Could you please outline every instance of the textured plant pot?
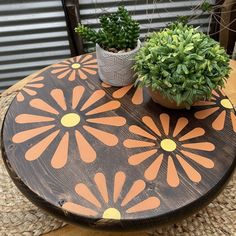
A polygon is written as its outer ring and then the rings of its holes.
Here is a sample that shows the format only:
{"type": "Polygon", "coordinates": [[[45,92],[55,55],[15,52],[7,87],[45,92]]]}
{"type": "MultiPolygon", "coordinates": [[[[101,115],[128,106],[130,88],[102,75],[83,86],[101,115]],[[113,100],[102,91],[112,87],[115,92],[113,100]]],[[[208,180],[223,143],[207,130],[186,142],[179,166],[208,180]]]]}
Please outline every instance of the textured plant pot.
{"type": "Polygon", "coordinates": [[[150,88],[148,88],[149,93],[152,98],[152,99],[154,102],[159,104],[164,107],[171,109],[184,109],[187,107],[183,104],[180,104],[179,107],[175,101],[170,101],[167,97],[163,97],[159,91],[154,91],[150,88]]]}
{"type": "Polygon", "coordinates": [[[98,72],[101,80],[108,84],[112,85],[113,86],[125,86],[130,84],[134,82],[136,78],[135,77],[134,71],[132,68],[134,64],[135,63],[134,58],[139,49],[142,43],[138,40],[136,48],[129,52],[119,53],[114,53],[107,51],[103,49],[97,44],[96,45],[96,51],[98,66],[98,72]]]}

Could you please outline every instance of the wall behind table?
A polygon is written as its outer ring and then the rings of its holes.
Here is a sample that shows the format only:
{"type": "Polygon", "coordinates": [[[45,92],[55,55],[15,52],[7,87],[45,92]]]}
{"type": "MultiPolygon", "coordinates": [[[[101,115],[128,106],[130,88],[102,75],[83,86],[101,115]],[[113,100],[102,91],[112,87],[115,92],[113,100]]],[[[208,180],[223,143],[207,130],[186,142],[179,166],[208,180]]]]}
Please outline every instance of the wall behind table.
{"type": "Polygon", "coordinates": [[[37,70],[41,69],[46,66],[62,59],[70,57],[71,54],[67,32],[65,16],[62,6],[61,0],[42,0],[38,1],[32,0],[0,0],[0,92],[1,92],[23,78],[37,70]]]}

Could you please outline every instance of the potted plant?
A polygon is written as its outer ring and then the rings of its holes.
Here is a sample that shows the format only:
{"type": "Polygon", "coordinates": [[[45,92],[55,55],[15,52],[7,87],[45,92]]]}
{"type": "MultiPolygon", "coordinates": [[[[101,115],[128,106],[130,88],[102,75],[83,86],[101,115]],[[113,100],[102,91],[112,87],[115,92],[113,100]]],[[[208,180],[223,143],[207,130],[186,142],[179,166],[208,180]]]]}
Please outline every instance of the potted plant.
{"type": "Polygon", "coordinates": [[[176,109],[183,108],[189,108],[193,103],[197,101],[211,98],[212,90],[220,88],[224,86],[224,82],[228,78],[230,70],[229,63],[229,58],[224,49],[220,47],[219,43],[209,37],[197,29],[182,23],[173,23],[167,28],[159,32],[152,33],[145,45],[141,48],[136,57],[136,61],[134,68],[138,76],[137,82],[142,86],[148,87],[151,95],[154,101],[168,108],[172,108],[176,109]]]}
{"type": "Polygon", "coordinates": [[[133,20],[126,9],[121,5],[116,13],[104,15],[100,17],[101,28],[98,32],[88,27],[83,25],[79,25],[75,30],[83,38],[89,41],[96,43],[96,52],[98,64],[98,72],[102,81],[111,85],[116,86],[124,86],[133,83],[135,79],[134,74],[133,68],[134,62],[134,58],[140,47],[139,34],[139,25],[137,21],[133,20]]]}

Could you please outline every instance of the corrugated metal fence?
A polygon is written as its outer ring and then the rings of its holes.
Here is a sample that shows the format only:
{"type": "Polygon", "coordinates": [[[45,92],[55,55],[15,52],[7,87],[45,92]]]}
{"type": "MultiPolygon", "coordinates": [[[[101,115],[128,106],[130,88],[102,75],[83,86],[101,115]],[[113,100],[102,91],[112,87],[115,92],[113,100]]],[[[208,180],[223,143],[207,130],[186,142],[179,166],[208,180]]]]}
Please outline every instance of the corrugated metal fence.
{"type": "MultiPolygon", "coordinates": [[[[34,71],[42,68],[60,59],[66,58],[70,56],[69,42],[67,33],[66,22],[61,0],[42,0],[38,1],[32,0],[0,0],[0,91],[8,87],[17,81],[32,73],[34,71]]],[[[190,11],[203,1],[199,0],[125,0],[121,1],[109,0],[62,0],[67,4],[73,7],[75,11],[69,11],[76,15],[69,24],[73,27],[79,22],[74,22],[80,20],[82,24],[89,25],[95,29],[99,29],[99,24],[98,17],[102,14],[115,11],[120,4],[125,5],[136,20],[138,20],[141,26],[141,38],[144,38],[147,33],[164,27],[179,16],[197,15],[201,12],[197,11],[190,11]]],[[[200,25],[202,30],[206,32],[208,28],[209,20],[209,15],[205,14],[193,21],[192,24],[197,26],[200,25]]],[[[73,28],[71,33],[75,42],[79,37],[73,33],[73,28]]],[[[92,44],[85,44],[88,50],[92,50],[92,44]]],[[[214,0],[208,0],[209,2],[214,3],[214,0]]],[[[67,17],[68,21],[71,16],[67,17]]]]}
{"type": "MultiPolygon", "coordinates": [[[[202,2],[202,0],[174,0],[176,1],[168,0],[125,0],[121,1],[103,0],[79,0],[79,12],[82,25],[83,24],[91,26],[95,29],[99,29],[99,22],[98,17],[102,14],[109,12],[114,12],[119,5],[124,5],[129,11],[133,16],[134,19],[138,20],[141,26],[141,39],[145,37],[147,33],[156,30],[158,30],[168,25],[171,21],[175,20],[179,16],[183,16],[198,15],[202,12],[199,10],[192,10],[202,2]]],[[[190,23],[196,26],[201,26],[202,31],[207,32],[209,23],[209,14],[204,14],[190,23]]],[[[214,3],[214,0],[208,0],[209,3],[214,3]]],[[[87,44],[88,48],[92,45],[87,44]]]]}
{"type": "Polygon", "coordinates": [[[52,63],[61,59],[70,57],[70,51],[68,38],[65,18],[61,0],[40,1],[30,0],[6,0],[4,1],[0,1],[0,91],[5,89],[19,80],[30,74],[34,71],[42,68],[52,63]]]}

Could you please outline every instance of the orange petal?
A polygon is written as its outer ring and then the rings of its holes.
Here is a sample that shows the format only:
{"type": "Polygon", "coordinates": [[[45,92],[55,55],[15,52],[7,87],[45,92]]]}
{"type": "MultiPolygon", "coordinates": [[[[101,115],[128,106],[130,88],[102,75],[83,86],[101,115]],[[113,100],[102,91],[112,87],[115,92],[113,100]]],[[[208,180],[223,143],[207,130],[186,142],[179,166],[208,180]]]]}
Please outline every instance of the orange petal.
{"type": "Polygon", "coordinates": [[[214,94],[216,97],[220,97],[220,96],[214,89],[212,92],[213,96],[214,94]]]}
{"type": "Polygon", "coordinates": [[[135,181],[125,197],[124,198],[121,204],[121,206],[125,206],[126,205],[133,199],[137,196],[144,190],[146,185],[144,181],[142,180],[139,180],[135,181]]]}
{"type": "Polygon", "coordinates": [[[52,142],[56,137],[59,134],[60,130],[57,130],[55,131],[39,142],[35,145],[30,148],[25,154],[25,159],[29,161],[32,161],[38,159],[41,155],[47,148],[52,142]]]}
{"type": "Polygon", "coordinates": [[[198,137],[199,137],[205,134],[205,130],[202,128],[198,128],[200,127],[196,128],[195,128],[180,138],[179,137],[179,141],[183,141],[198,137]]]}
{"type": "Polygon", "coordinates": [[[155,160],[147,169],[144,174],[145,178],[150,181],[155,179],[157,176],[159,172],[159,170],[163,160],[163,154],[160,154],[155,160]]]}
{"type": "Polygon", "coordinates": [[[67,70],[64,72],[63,72],[57,76],[58,79],[62,79],[66,77],[72,70],[73,69],[69,69],[67,70]]]}
{"type": "Polygon", "coordinates": [[[72,101],[72,109],[75,109],[79,103],[84,93],[85,89],[83,86],[76,86],[76,88],[75,86],[73,90],[72,101]]]}
{"type": "Polygon", "coordinates": [[[232,111],[230,114],[233,128],[234,132],[236,132],[236,117],[234,113],[232,111]]]}
{"type": "Polygon", "coordinates": [[[177,122],[173,133],[173,137],[175,137],[185,128],[188,123],[188,119],[183,117],[180,117],[177,122]]]}
{"type": "Polygon", "coordinates": [[[64,65],[67,66],[62,68],[56,69],[51,71],[52,74],[55,74],[66,71],[67,69],[68,71],[68,66],[64,65]]]}
{"type": "Polygon", "coordinates": [[[83,65],[92,64],[96,64],[97,63],[97,59],[93,59],[91,60],[90,60],[86,62],[83,63],[83,65]]]}
{"type": "Polygon", "coordinates": [[[206,118],[215,112],[220,108],[218,107],[213,107],[215,108],[211,108],[199,111],[194,114],[194,116],[198,119],[204,119],[206,118]]]}
{"type": "Polygon", "coordinates": [[[106,179],[103,173],[97,173],[96,175],[95,173],[94,180],[95,182],[99,191],[105,202],[106,203],[108,203],[108,194],[106,182],[106,179]]]}
{"type": "Polygon", "coordinates": [[[40,88],[44,87],[44,84],[38,83],[40,84],[27,84],[26,87],[36,88],[40,88]]]}
{"type": "Polygon", "coordinates": [[[91,203],[95,206],[100,208],[101,207],[101,203],[98,200],[86,185],[82,183],[80,183],[76,185],[75,190],[77,194],[81,197],[85,199],[91,203]]]}
{"type": "Polygon", "coordinates": [[[160,116],[160,120],[165,134],[168,135],[169,133],[169,128],[170,118],[168,114],[164,113],[163,112],[160,116]]]}
{"type": "Polygon", "coordinates": [[[97,70],[94,70],[86,68],[82,68],[80,69],[88,73],[89,74],[93,75],[97,74],[97,70]]]}
{"type": "Polygon", "coordinates": [[[96,158],[96,153],[92,147],[87,141],[84,137],[80,132],[76,130],[75,133],[76,140],[80,155],[80,157],[84,162],[89,163],[93,162],[96,158]]]}
{"type": "Polygon", "coordinates": [[[177,154],[176,156],[178,160],[185,172],[191,181],[195,182],[199,183],[201,180],[201,175],[190,165],[180,156],[177,154]]]}
{"type": "Polygon", "coordinates": [[[34,108],[44,111],[54,114],[58,115],[60,113],[51,106],[45,102],[41,99],[34,99],[30,101],[30,105],[34,108]]]}
{"type": "Polygon", "coordinates": [[[24,124],[26,123],[30,123],[45,122],[54,121],[55,119],[55,118],[43,116],[34,115],[30,114],[22,114],[18,115],[15,119],[15,122],[18,123],[24,124]]]}
{"type": "Polygon", "coordinates": [[[161,136],[161,134],[159,130],[151,117],[147,116],[144,116],[142,119],[143,123],[149,128],[156,134],[159,136],[161,136]]]}
{"type": "Polygon", "coordinates": [[[98,213],[95,211],[91,209],[81,206],[81,205],[70,202],[65,202],[67,203],[63,204],[62,208],[66,210],[67,211],[80,215],[92,216],[96,216],[98,213]]]}
{"type": "Polygon", "coordinates": [[[76,62],[76,58],[70,58],[69,61],[66,61],[67,64],[72,64],[76,62]]]}
{"type": "Polygon", "coordinates": [[[141,212],[145,211],[152,210],[160,206],[160,200],[158,198],[154,197],[149,197],[149,198],[135,205],[127,210],[126,209],[126,213],[134,213],[141,212]]]}
{"type": "Polygon", "coordinates": [[[155,146],[155,143],[149,142],[139,141],[141,140],[126,139],[123,143],[123,145],[127,148],[133,148],[142,147],[146,147],[155,146]]]}
{"type": "Polygon", "coordinates": [[[50,94],[51,94],[51,95],[58,105],[65,111],[67,108],[65,99],[63,91],[60,89],[53,89],[50,94]]]}
{"type": "Polygon", "coordinates": [[[90,68],[97,69],[98,67],[98,65],[85,65],[82,67],[86,68],[90,68]]]}
{"type": "Polygon", "coordinates": [[[85,121],[93,123],[100,124],[115,126],[124,126],[122,125],[126,124],[126,119],[122,117],[116,116],[118,117],[104,117],[98,118],[88,119],[85,121]]]}
{"type": "Polygon", "coordinates": [[[224,111],[222,111],[214,121],[212,124],[212,127],[216,130],[223,130],[225,123],[226,113],[225,109],[224,111]]]}
{"type": "Polygon", "coordinates": [[[68,155],[69,138],[69,134],[67,131],[62,138],[52,158],[51,163],[52,167],[56,169],[58,169],[64,167],[67,161],[68,155]]]}
{"type": "Polygon", "coordinates": [[[209,142],[200,142],[198,143],[194,143],[184,144],[182,145],[183,147],[193,149],[207,151],[213,151],[215,149],[215,145],[209,142]]]}
{"type": "Polygon", "coordinates": [[[84,62],[85,62],[92,58],[93,56],[90,54],[85,55],[82,59],[81,62],[81,63],[84,62]]]}
{"type": "Polygon", "coordinates": [[[132,85],[129,85],[121,88],[114,92],[113,91],[112,97],[113,95],[113,98],[119,99],[123,97],[124,95],[128,93],[128,91],[133,87],[133,83],[132,85]]]}
{"type": "Polygon", "coordinates": [[[78,56],[76,57],[75,58],[75,62],[79,62],[82,56],[78,56]]]}
{"type": "Polygon", "coordinates": [[[66,65],[71,66],[74,62],[75,64],[75,62],[74,58],[70,58],[72,59],[64,61],[61,63],[68,64],[66,65]]]}
{"type": "Polygon", "coordinates": [[[169,156],[168,159],[167,175],[167,180],[168,184],[172,187],[177,187],[179,184],[180,183],[176,168],[173,160],[171,156],[169,156]]]}
{"type": "Polygon", "coordinates": [[[51,66],[56,68],[59,67],[65,67],[69,68],[68,63],[66,63],[64,62],[62,63],[54,64],[51,66]],[[63,63],[65,63],[64,65],[63,63]]]}
{"type": "Polygon", "coordinates": [[[222,89],[220,91],[219,89],[219,93],[223,96],[227,96],[226,95],[223,89],[222,89]]]}
{"type": "Polygon", "coordinates": [[[137,165],[141,163],[148,158],[153,155],[157,152],[157,149],[154,149],[149,151],[138,153],[139,154],[135,154],[129,157],[128,161],[130,165],[137,165]]]}
{"type": "Polygon", "coordinates": [[[70,81],[74,81],[76,76],[76,70],[73,70],[68,79],[70,81]]]}
{"type": "Polygon", "coordinates": [[[113,87],[112,86],[103,82],[102,81],[102,85],[101,83],[102,87],[107,88],[113,87]]]}
{"type": "Polygon", "coordinates": [[[121,106],[120,102],[116,101],[110,101],[86,113],[86,115],[92,115],[101,113],[117,109],[118,108],[121,106]]]}
{"type": "Polygon", "coordinates": [[[181,149],[181,153],[194,161],[202,166],[206,168],[213,168],[214,166],[214,162],[211,160],[203,156],[186,151],[182,150],[181,149]]]}
{"type": "Polygon", "coordinates": [[[132,103],[136,105],[139,105],[143,103],[143,88],[138,87],[135,92],[132,99],[132,103]]]}
{"type": "Polygon", "coordinates": [[[20,92],[19,92],[16,97],[18,102],[20,102],[24,101],[24,97],[22,93],[20,92]]]}
{"type": "Polygon", "coordinates": [[[115,204],[116,202],[117,201],[119,197],[124,184],[126,179],[126,176],[124,172],[120,171],[115,174],[114,183],[114,187],[113,200],[115,204]]]}
{"type": "Polygon", "coordinates": [[[25,87],[26,88],[23,88],[24,91],[31,96],[33,96],[37,94],[37,92],[31,89],[29,89],[25,87]]]}
{"type": "Polygon", "coordinates": [[[210,101],[200,101],[195,103],[194,102],[193,106],[207,106],[214,105],[217,103],[210,101]]]}
{"type": "Polygon", "coordinates": [[[59,64],[64,64],[71,65],[71,62],[75,62],[73,60],[73,57],[72,59],[63,61],[59,64]]]}
{"type": "Polygon", "coordinates": [[[129,131],[133,133],[141,136],[144,137],[154,140],[156,140],[156,138],[154,136],[147,132],[143,129],[142,128],[137,126],[138,125],[133,125],[129,127],[129,131]]]}
{"type": "Polygon", "coordinates": [[[105,96],[106,92],[105,94],[105,91],[102,90],[98,90],[94,92],[87,100],[82,107],[81,110],[82,111],[86,109],[98,101],[105,96]]]}
{"type": "Polygon", "coordinates": [[[49,126],[44,126],[37,128],[31,129],[24,131],[18,133],[13,136],[12,141],[15,143],[21,143],[26,141],[32,138],[49,130],[53,128],[54,127],[56,126],[54,125],[47,125],[49,126]]]}
{"type": "Polygon", "coordinates": [[[80,69],[79,68],[78,73],[80,78],[84,80],[85,79],[87,79],[87,75],[80,69]]]}
{"type": "Polygon", "coordinates": [[[118,141],[118,138],[114,135],[104,131],[100,130],[87,126],[84,125],[83,127],[85,130],[96,138],[103,143],[108,146],[113,146],[117,145],[118,141]]]}
{"type": "Polygon", "coordinates": [[[41,81],[45,78],[42,76],[38,76],[40,77],[37,77],[31,80],[30,83],[41,81]]]}

